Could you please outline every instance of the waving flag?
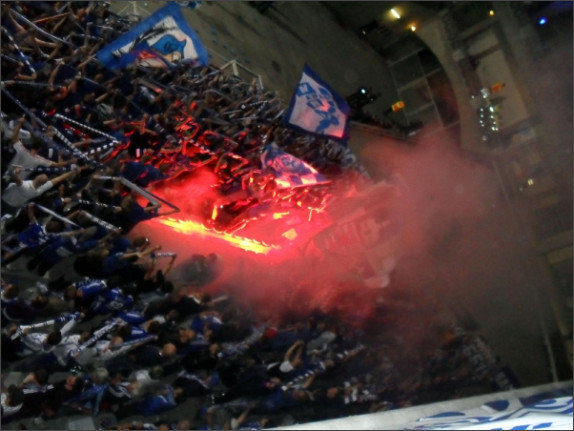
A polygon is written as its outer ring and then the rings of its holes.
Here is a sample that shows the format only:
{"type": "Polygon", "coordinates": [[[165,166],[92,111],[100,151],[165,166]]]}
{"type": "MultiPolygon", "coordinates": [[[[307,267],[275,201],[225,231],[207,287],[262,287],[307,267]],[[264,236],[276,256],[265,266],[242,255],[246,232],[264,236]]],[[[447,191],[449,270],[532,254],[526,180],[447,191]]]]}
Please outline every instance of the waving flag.
{"type": "Polygon", "coordinates": [[[273,173],[276,182],[279,188],[289,188],[314,185],[319,184],[326,184],[330,182],[314,168],[298,158],[283,151],[273,144],[267,146],[261,156],[262,166],[273,173]]]}
{"type": "Polygon", "coordinates": [[[169,67],[183,61],[187,61],[208,65],[208,55],[206,49],[193,31],[188,25],[177,4],[171,3],[156,12],[111,43],[106,46],[96,53],[97,58],[109,69],[120,69],[133,62],[137,62],[141,65],[151,67],[169,67]]]}
{"type": "Polygon", "coordinates": [[[327,85],[309,66],[305,65],[298,85],[284,119],[285,125],[304,131],[339,139],[347,139],[347,119],[349,111],[349,107],[343,98],[327,85]]]}

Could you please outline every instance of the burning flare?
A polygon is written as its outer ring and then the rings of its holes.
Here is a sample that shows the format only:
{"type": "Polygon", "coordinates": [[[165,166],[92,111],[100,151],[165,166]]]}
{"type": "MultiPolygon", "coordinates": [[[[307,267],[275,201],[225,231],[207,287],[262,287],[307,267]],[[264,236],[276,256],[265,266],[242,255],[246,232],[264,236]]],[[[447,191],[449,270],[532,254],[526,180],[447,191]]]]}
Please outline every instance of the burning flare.
{"type": "Polygon", "coordinates": [[[258,254],[262,254],[267,255],[270,251],[280,249],[280,247],[276,245],[268,245],[262,242],[253,239],[242,237],[229,233],[213,231],[206,227],[202,224],[191,220],[185,220],[170,218],[165,219],[158,219],[155,221],[170,227],[176,232],[182,233],[188,235],[198,235],[204,237],[218,238],[235,247],[258,254]]]}

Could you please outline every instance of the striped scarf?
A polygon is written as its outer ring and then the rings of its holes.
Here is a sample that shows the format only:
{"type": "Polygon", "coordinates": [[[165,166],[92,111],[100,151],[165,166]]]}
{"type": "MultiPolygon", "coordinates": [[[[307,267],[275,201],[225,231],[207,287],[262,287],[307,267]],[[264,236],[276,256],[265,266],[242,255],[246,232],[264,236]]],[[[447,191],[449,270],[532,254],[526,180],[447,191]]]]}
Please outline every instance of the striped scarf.
{"type": "Polygon", "coordinates": [[[36,71],[31,64],[28,59],[23,53],[8,30],[4,27],[1,27],[1,29],[8,38],[16,50],[18,54],[27,67],[33,74],[37,72],[36,71]]]}
{"type": "MultiPolygon", "coordinates": [[[[85,211],[83,213],[87,218],[100,226],[104,227],[106,230],[111,231],[116,231],[120,229],[114,225],[99,218],[85,211]]],[[[101,205],[105,205],[103,204],[98,204],[101,205]]]]}
{"type": "Polygon", "coordinates": [[[11,10],[8,12],[21,22],[30,26],[39,33],[55,42],[63,43],[69,46],[76,47],[73,43],[67,41],[59,38],[39,27],[25,17],[14,10],[11,10]]]}
{"type": "Polygon", "coordinates": [[[22,335],[25,329],[39,329],[50,326],[69,321],[73,319],[77,319],[80,315],[79,311],[74,313],[66,313],[56,318],[48,320],[43,322],[39,322],[34,324],[26,325],[19,326],[17,332],[13,335],[12,335],[11,339],[14,340],[22,335]]]}
{"type": "Polygon", "coordinates": [[[111,140],[115,144],[121,143],[116,138],[102,131],[77,121],[58,113],[54,114],[54,118],[61,120],[86,130],[97,134],[111,140]]]}
{"type": "Polygon", "coordinates": [[[45,166],[40,166],[25,168],[20,169],[25,172],[43,173],[50,174],[66,172],[76,169],[78,165],[72,164],[71,165],[59,167],[45,166]]]}
{"type": "MultiPolygon", "coordinates": [[[[43,133],[39,137],[50,146],[56,149],[75,156],[83,160],[92,165],[97,165],[99,168],[104,166],[94,161],[89,158],[76,148],[74,146],[60,131],[54,128],[57,137],[65,143],[65,148],[55,142],[43,133]]],[[[20,107],[21,110],[27,114],[43,128],[47,130],[47,125],[37,116],[31,111],[19,100],[3,87],[1,91],[5,94],[20,107]]],[[[25,125],[31,130],[35,129],[26,120],[25,125]]],[[[49,117],[49,113],[43,112],[40,114],[45,118],[49,117]]]]}
{"type": "Polygon", "coordinates": [[[14,80],[16,81],[13,81],[14,85],[25,86],[37,88],[58,88],[62,86],[55,84],[42,83],[26,81],[14,80]]]}
{"type": "Polygon", "coordinates": [[[70,355],[74,355],[82,351],[93,344],[98,340],[108,333],[112,331],[121,321],[121,319],[117,318],[112,321],[106,325],[94,332],[94,334],[87,340],[83,343],[76,349],[70,352],[70,355]]]}

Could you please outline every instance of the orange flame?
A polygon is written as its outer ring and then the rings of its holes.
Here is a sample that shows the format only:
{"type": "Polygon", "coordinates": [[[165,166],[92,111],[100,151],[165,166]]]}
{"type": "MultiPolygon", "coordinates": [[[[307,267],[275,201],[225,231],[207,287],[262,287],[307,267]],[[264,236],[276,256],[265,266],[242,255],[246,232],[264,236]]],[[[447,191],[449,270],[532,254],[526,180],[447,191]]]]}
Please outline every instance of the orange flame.
{"type": "Polygon", "coordinates": [[[217,232],[209,229],[202,224],[191,220],[185,220],[168,218],[166,219],[156,219],[158,222],[170,227],[176,232],[182,233],[188,235],[198,235],[204,237],[218,238],[225,241],[231,245],[239,248],[259,254],[268,254],[270,251],[279,249],[280,247],[276,245],[269,245],[253,239],[242,237],[233,234],[222,232],[217,232]]]}
{"type": "Polygon", "coordinates": [[[273,213],[272,217],[275,221],[276,220],[280,219],[289,214],[289,212],[282,212],[278,213],[273,213]]]}

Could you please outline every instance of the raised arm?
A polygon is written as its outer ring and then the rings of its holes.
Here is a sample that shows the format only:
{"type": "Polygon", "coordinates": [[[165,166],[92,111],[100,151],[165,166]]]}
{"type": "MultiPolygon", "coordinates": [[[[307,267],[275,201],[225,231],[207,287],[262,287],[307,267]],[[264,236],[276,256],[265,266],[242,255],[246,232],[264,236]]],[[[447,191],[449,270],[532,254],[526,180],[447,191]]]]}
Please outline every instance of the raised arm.
{"type": "Polygon", "coordinates": [[[293,359],[301,355],[302,354],[302,350],[304,343],[302,340],[298,340],[288,349],[284,356],[284,361],[292,362],[293,359]]]}
{"type": "Polygon", "coordinates": [[[19,133],[25,120],[25,116],[21,116],[16,123],[15,128],[14,128],[12,133],[13,133],[10,143],[11,145],[18,141],[19,139],[19,133]]]}
{"type": "Polygon", "coordinates": [[[22,169],[21,167],[17,167],[11,171],[11,178],[15,184],[16,183],[19,187],[20,186],[24,183],[23,182],[20,178],[19,175],[22,169]]]}
{"type": "Polygon", "coordinates": [[[74,171],[70,171],[65,173],[64,173],[55,178],[50,180],[53,186],[54,186],[64,181],[70,177],[76,174],[76,172],[74,171]]]}
{"type": "Polygon", "coordinates": [[[55,79],[61,66],[64,64],[61,60],[57,62],[57,64],[52,71],[52,72],[50,75],[48,82],[48,84],[54,84],[55,79]]]}
{"type": "Polygon", "coordinates": [[[37,223],[37,220],[35,216],[35,210],[34,212],[35,205],[34,203],[30,203],[27,207],[27,212],[28,218],[31,224],[37,223]]]}

